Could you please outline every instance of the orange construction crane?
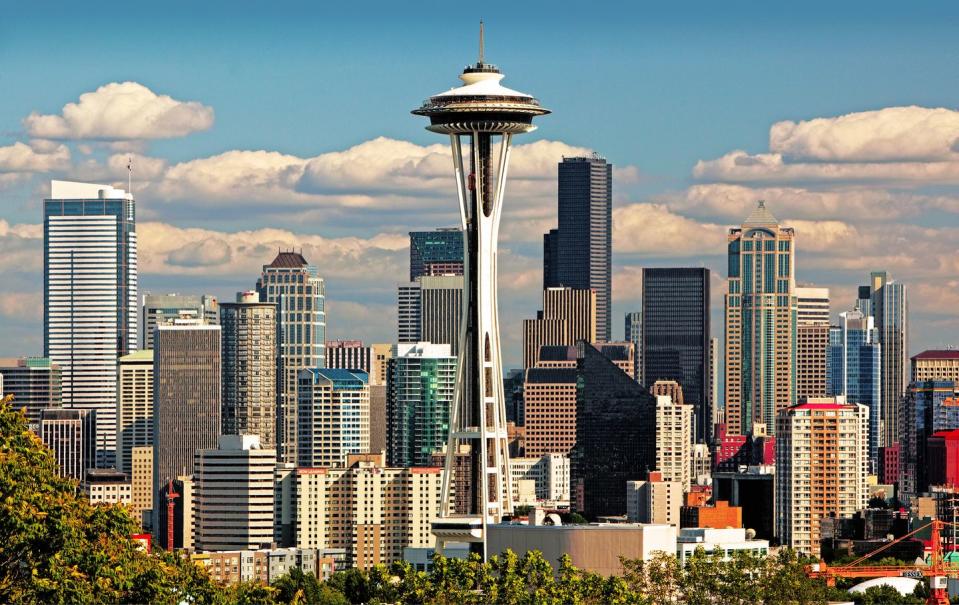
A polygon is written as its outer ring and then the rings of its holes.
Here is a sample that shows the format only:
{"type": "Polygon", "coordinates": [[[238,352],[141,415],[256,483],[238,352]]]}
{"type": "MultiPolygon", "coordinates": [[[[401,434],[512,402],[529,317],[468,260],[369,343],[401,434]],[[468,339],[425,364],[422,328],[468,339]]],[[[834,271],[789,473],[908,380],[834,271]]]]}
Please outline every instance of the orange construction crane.
{"type": "Polygon", "coordinates": [[[806,569],[809,577],[824,578],[829,586],[835,586],[837,578],[868,578],[891,577],[930,578],[930,597],[926,600],[927,605],[949,605],[947,590],[947,577],[959,575],[959,566],[945,563],[943,556],[941,540],[941,530],[945,526],[954,524],[937,520],[932,521],[892,541],[848,564],[837,566],[829,566],[823,561],[806,569]],[[859,564],[927,528],[931,528],[931,552],[929,564],[897,565],[861,565],[859,564]]]}
{"type": "Polygon", "coordinates": [[[168,482],[168,491],[166,496],[167,502],[167,550],[172,553],[174,549],[174,509],[175,507],[174,500],[181,495],[174,490],[172,479],[168,482]]]}

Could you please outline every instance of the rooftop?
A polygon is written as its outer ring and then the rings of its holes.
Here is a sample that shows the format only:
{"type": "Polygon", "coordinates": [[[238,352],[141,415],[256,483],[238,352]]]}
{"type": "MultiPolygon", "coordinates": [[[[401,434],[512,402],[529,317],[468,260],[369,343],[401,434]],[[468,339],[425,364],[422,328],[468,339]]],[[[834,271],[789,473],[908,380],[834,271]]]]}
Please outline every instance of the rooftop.
{"type": "Polygon", "coordinates": [[[309,264],[301,253],[293,251],[285,252],[279,251],[277,257],[267,266],[277,268],[296,268],[306,266],[309,264]]]}
{"type": "Polygon", "coordinates": [[[743,227],[776,227],[780,224],[777,218],[767,209],[763,200],[759,200],[756,206],[743,223],[743,227]]]}
{"type": "Polygon", "coordinates": [[[954,360],[959,359],[959,350],[955,349],[947,349],[943,350],[927,350],[917,354],[910,359],[914,361],[919,360],[934,360],[932,359],[954,360]]]}
{"type": "Polygon", "coordinates": [[[530,384],[564,384],[577,382],[577,370],[573,368],[531,368],[527,371],[526,382],[530,384]]]}

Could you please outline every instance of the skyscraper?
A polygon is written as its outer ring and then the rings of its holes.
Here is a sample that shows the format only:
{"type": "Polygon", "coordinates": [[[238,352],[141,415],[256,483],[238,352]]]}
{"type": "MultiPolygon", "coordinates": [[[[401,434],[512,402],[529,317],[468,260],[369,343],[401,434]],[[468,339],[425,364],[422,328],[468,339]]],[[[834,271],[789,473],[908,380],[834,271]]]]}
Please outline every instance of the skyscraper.
{"type": "Polygon", "coordinates": [[[454,394],[456,370],[456,357],[452,355],[449,345],[423,342],[414,344],[399,344],[396,356],[390,362],[388,387],[387,420],[388,464],[393,467],[432,466],[432,454],[443,448],[447,441],[449,430],[449,418],[454,394]]]}
{"type": "Polygon", "coordinates": [[[905,503],[910,503],[914,497],[928,490],[927,440],[936,432],[959,429],[959,383],[949,380],[931,380],[910,383],[902,403],[900,419],[902,423],[899,447],[900,456],[899,473],[899,496],[905,503]]]}
{"type": "Polygon", "coordinates": [[[344,465],[348,455],[369,452],[370,416],[368,375],[361,371],[314,368],[300,371],[298,391],[299,407],[297,416],[299,424],[298,465],[308,467],[332,467],[344,465]]]}
{"type": "Polygon", "coordinates": [[[39,424],[39,437],[51,451],[58,465],[61,476],[73,478],[79,481],[84,478],[86,469],[94,467],[96,460],[96,414],[95,410],[81,409],[66,409],[55,408],[41,410],[39,424]]]}
{"type": "Polygon", "coordinates": [[[217,325],[194,323],[158,326],[155,339],[153,376],[154,382],[153,417],[154,473],[154,528],[165,529],[158,518],[161,505],[168,482],[193,473],[195,451],[216,447],[218,436],[221,432],[221,328],[217,325]]]}
{"type": "Polygon", "coordinates": [[[424,275],[416,278],[415,282],[398,284],[398,342],[406,344],[420,342],[451,345],[454,356],[458,353],[460,324],[462,320],[462,296],[464,280],[462,275],[424,275]]]}
{"type": "Polygon", "coordinates": [[[597,293],[593,290],[580,290],[563,287],[550,287],[543,290],[543,310],[537,313],[537,319],[524,320],[523,325],[524,353],[524,368],[531,368],[537,365],[541,347],[549,345],[561,345],[572,346],[581,341],[595,343],[597,339],[597,293]]]}
{"type": "Polygon", "coordinates": [[[865,406],[846,403],[842,397],[819,399],[785,408],[779,412],[776,425],[776,449],[775,499],[777,533],[783,545],[809,555],[819,556],[820,544],[820,520],[826,516],[849,517],[866,506],[869,494],[867,489],[868,459],[868,410],[865,406]]]}
{"type": "Polygon", "coordinates": [[[141,341],[144,349],[153,349],[154,332],[158,324],[169,324],[182,319],[192,320],[203,319],[208,323],[215,324],[219,323],[218,301],[213,295],[186,295],[174,293],[164,294],[156,294],[146,293],[143,297],[142,305],[143,331],[141,341]]]}
{"type": "Polygon", "coordinates": [[[260,448],[273,451],[276,441],[276,378],[277,324],[275,303],[261,302],[255,292],[239,292],[234,303],[221,303],[220,308],[222,339],[222,435],[255,435],[259,437],[260,448]]]}
{"type": "Polygon", "coordinates": [[[559,252],[558,248],[559,240],[558,229],[552,229],[544,235],[543,254],[543,289],[555,286],[559,284],[558,270],[559,252]]]}
{"type": "Polygon", "coordinates": [[[441,228],[432,231],[410,232],[410,282],[414,282],[419,277],[427,275],[441,275],[446,274],[463,275],[463,232],[457,228],[441,228]]]}
{"type": "Polygon", "coordinates": [[[887,272],[872,272],[870,276],[870,297],[871,313],[875,318],[882,350],[881,389],[881,416],[882,446],[890,446],[898,442],[900,426],[898,417],[899,407],[909,381],[908,350],[908,300],[905,285],[892,279],[887,272]]]}
{"type": "Polygon", "coordinates": [[[325,367],[326,318],[325,305],[325,283],[315,266],[309,264],[300,252],[279,252],[271,263],[263,266],[263,272],[257,283],[260,300],[277,304],[277,448],[280,462],[295,462],[297,458],[297,381],[300,370],[325,367]]]}
{"type": "Polygon", "coordinates": [[[635,357],[635,361],[634,376],[639,383],[645,384],[643,372],[643,360],[642,311],[626,312],[625,321],[625,340],[632,343],[634,347],[635,357]]]}
{"type": "Polygon", "coordinates": [[[32,431],[39,433],[40,414],[43,409],[61,407],[61,379],[60,368],[47,358],[32,357],[0,359],[0,396],[14,395],[13,408],[23,410],[32,431]]]}
{"type": "Polygon", "coordinates": [[[830,317],[829,288],[797,287],[795,291],[797,296],[796,359],[796,393],[797,401],[801,401],[805,398],[823,397],[827,395],[827,355],[830,342],[829,337],[830,317]]]}
{"type": "Polygon", "coordinates": [[[659,380],[675,380],[681,385],[686,403],[694,406],[694,440],[702,444],[710,439],[712,418],[709,403],[710,276],[710,270],[703,268],[643,268],[643,295],[643,376],[650,383],[659,380]]]}
{"type": "Polygon", "coordinates": [[[740,227],[729,230],[728,238],[728,288],[725,296],[726,418],[729,434],[751,434],[756,423],[764,423],[767,431],[773,429],[776,412],[795,402],[796,388],[795,366],[796,348],[795,330],[797,311],[795,292],[795,234],[792,228],[782,227],[761,201],[740,227]]]}
{"type": "Polygon", "coordinates": [[[879,431],[880,425],[881,350],[878,341],[878,331],[875,329],[872,316],[864,316],[858,311],[840,313],[840,326],[830,329],[829,364],[829,382],[828,391],[830,396],[844,396],[849,403],[865,405],[869,412],[869,450],[870,470],[875,471],[878,466],[879,431]]]}
{"type": "Polygon", "coordinates": [[[691,478],[692,441],[694,422],[694,406],[677,401],[668,395],[656,395],[656,470],[662,473],[663,480],[679,482],[684,492],[690,490],[691,478]]]}
{"type": "Polygon", "coordinates": [[[131,477],[132,471],[132,454],[135,447],[153,446],[153,398],[154,394],[153,375],[153,350],[146,349],[134,352],[119,359],[119,367],[117,413],[117,447],[116,468],[131,477]]]}
{"type": "Polygon", "coordinates": [[[137,245],[135,223],[135,205],[132,195],[110,186],[52,180],[50,198],[44,201],[44,355],[61,368],[62,401],[65,408],[97,410],[97,461],[101,466],[114,465],[116,443],[117,358],[137,349],[137,245]]]}
{"type": "Polygon", "coordinates": [[[550,252],[548,276],[544,264],[544,278],[556,279],[543,285],[547,287],[565,286],[576,289],[594,289],[597,297],[597,340],[610,341],[611,302],[612,165],[595,154],[589,157],[564,157],[558,168],[558,229],[555,235],[551,232],[544,237],[544,249],[550,252]]]}

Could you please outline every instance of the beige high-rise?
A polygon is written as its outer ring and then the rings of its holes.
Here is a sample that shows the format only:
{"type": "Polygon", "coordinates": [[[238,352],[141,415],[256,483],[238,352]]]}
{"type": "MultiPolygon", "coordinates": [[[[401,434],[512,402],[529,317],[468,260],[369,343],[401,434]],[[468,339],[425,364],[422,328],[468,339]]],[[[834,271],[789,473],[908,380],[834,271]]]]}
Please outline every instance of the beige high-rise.
{"type": "Polygon", "coordinates": [[[349,455],[346,467],[334,468],[297,468],[295,472],[295,500],[282,505],[295,507],[297,548],[345,549],[348,564],[362,569],[403,559],[404,547],[431,547],[435,543],[430,527],[439,510],[442,469],[436,467],[386,468],[384,454],[349,455]]]}
{"type": "Polygon", "coordinates": [[[674,403],[669,395],[656,395],[656,465],[664,480],[678,482],[684,492],[690,490],[691,472],[694,406],[674,403]]]}
{"type": "Polygon", "coordinates": [[[118,359],[118,381],[117,422],[116,432],[117,436],[116,468],[130,476],[132,472],[132,453],[134,448],[153,445],[153,351],[148,349],[137,351],[118,359]]]}
{"type": "Polygon", "coordinates": [[[827,393],[827,357],[829,342],[830,311],[829,288],[796,287],[797,302],[796,387],[797,402],[809,398],[825,397],[827,393]]]}
{"type": "Polygon", "coordinates": [[[523,325],[524,349],[524,368],[534,367],[539,359],[539,349],[545,345],[574,345],[580,341],[595,343],[597,338],[597,300],[595,290],[580,290],[562,287],[550,287],[543,290],[543,310],[539,312],[536,319],[524,320],[523,325]]]}
{"type": "Polygon", "coordinates": [[[795,402],[796,390],[795,364],[796,344],[794,335],[797,304],[795,293],[795,231],[791,228],[782,226],[761,201],[740,227],[731,229],[728,235],[728,286],[725,301],[726,423],[728,434],[749,434],[757,423],[772,427],[777,412],[795,402]]]}
{"type": "Polygon", "coordinates": [[[912,368],[911,377],[911,382],[921,382],[933,380],[940,381],[952,381],[959,384],[959,350],[951,349],[944,350],[926,350],[911,357],[912,368]]]}
{"type": "Polygon", "coordinates": [[[154,484],[153,479],[153,446],[139,446],[132,448],[130,459],[131,465],[130,479],[131,487],[131,515],[139,523],[143,522],[142,513],[152,509],[154,484]]]}
{"type": "Polygon", "coordinates": [[[277,334],[276,303],[260,302],[257,292],[238,292],[234,303],[221,303],[220,310],[222,337],[222,434],[227,435],[258,435],[262,449],[274,449],[277,437],[277,415],[276,368],[277,334]]]}

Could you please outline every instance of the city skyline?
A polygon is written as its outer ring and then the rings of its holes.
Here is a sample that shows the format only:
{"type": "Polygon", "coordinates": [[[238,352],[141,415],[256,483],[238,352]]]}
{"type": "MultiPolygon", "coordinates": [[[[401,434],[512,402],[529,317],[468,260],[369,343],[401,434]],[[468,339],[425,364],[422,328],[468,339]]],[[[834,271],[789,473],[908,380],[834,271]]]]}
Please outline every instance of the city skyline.
{"type": "MultiPolygon", "coordinates": [[[[584,58],[568,47],[500,19],[488,19],[487,56],[511,67],[512,78],[529,83],[557,113],[515,151],[507,197],[523,202],[507,206],[503,232],[502,324],[517,325],[538,307],[542,233],[556,224],[556,165],[564,156],[596,151],[614,164],[612,337],[619,340],[623,314],[638,309],[642,266],[706,266],[713,271],[713,337],[721,323],[724,235],[760,197],[804,242],[797,261],[797,281],[831,288],[834,313],[850,307],[862,275],[886,270],[909,286],[914,300],[910,353],[953,343],[959,322],[947,314],[958,298],[951,261],[928,262],[952,255],[956,218],[956,122],[954,84],[938,77],[935,40],[949,18],[923,24],[924,41],[909,31],[908,52],[896,56],[894,65],[925,65],[906,76],[883,64],[894,50],[879,47],[881,33],[895,26],[891,15],[867,18],[841,42],[826,41],[811,54],[830,52],[840,59],[827,65],[792,54],[772,40],[774,31],[812,43],[860,17],[845,6],[827,28],[810,13],[749,15],[735,7],[722,17],[701,4],[702,15],[687,22],[662,8],[646,16],[622,8],[646,41],[630,41],[593,72],[578,74],[612,104],[624,103],[633,87],[643,110],[628,112],[624,132],[593,120],[557,64],[576,67],[596,62],[595,52],[611,51],[608,39],[584,58]],[[756,54],[737,64],[745,48],[727,43],[735,19],[769,29],[755,36],[756,54]],[[636,65],[644,82],[630,82],[625,94],[610,94],[626,63],[636,65]],[[672,33],[703,33],[688,49],[675,40],[649,49],[672,33]],[[762,83],[766,102],[761,109],[741,89],[762,83]],[[703,69],[721,64],[731,79],[703,78],[703,69]],[[688,103],[706,85],[716,103],[688,103]],[[676,108],[643,93],[663,89],[676,108]],[[897,127],[881,139],[871,134],[892,123],[897,127]],[[795,83],[769,73],[772,68],[790,73],[795,83]],[[809,93],[829,83],[826,99],[809,93]],[[853,82],[838,85],[837,80],[851,73],[853,82]],[[849,48],[857,42],[870,56],[849,48]],[[764,68],[746,75],[748,64],[764,68]]],[[[139,216],[141,292],[213,293],[225,301],[244,288],[278,247],[301,249],[329,283],[330,337],[388,342],[395,325],[394,278],[407,272],[407,232],[457,225],[446,171],[447,151],[399,113],[437,83],[433,74],[464,64],[463,42],[474,35],[475,17],[451,14],[448,33],[398,49],[389,61],[372,60],[396,39],[378,34],[413,22],[386,10],[367,30],[349,29],[368,47],[334,46],[341,15],[315,20],[319,41],[280,42],[275,33],[265,39],[280,52],[298,48],[276,74],[288,74],[313,57],[327,88],[302,78],[296,91],[243,48],[226,47],[218,53],[233,95],[214,89],[197,75],[213,58],[173,74],[166,55],[183,32],[162,40],[147,35],[137,47],[137,64],[124,52],[137,32],[134,13],[116,16],[118,37],[97,48],[74,51],[90,65],[42,87],[25,71],[63,55],[56,49],[40,49],[38,57],[25,57],[18,31],[0,51],[11,77],[26,84],[0,102],[0,245],[8,287],[0,297],[1,355],[39,355],[41,282],[37,270],[42,241],[40,202],[52,177],[126,185],[129,153],[134,157],[133,188],[139,216]],[[250,80],[274,85],[273,102],[251,107],[244,87],[250,80]],[[363,127],[346,130],[333,117],[344,96],[359,101],[345,110],[363,127]],[[391,98],[370,100],[370,87],[389,83],[391,98]]],[[[514,332],[506,332],[503,349],[507,367],[519,367],[522,345],[514,332]]],[[[575,32],[575,25],[553,14],[546,19],[561,32],[575,32]]],[[[588,20],[576,24],[590,37],[607,25],[588,20]]],[[[225,24],[230,33],[244,32],[249,22],[225,24]]],[[[213,17],[200,13],[187,32],[213,17]]],[[[66,42],[76,34],[52,24],[66,42]]],[[[24,8],[23,24],[39,19],[24,8]]]]}

